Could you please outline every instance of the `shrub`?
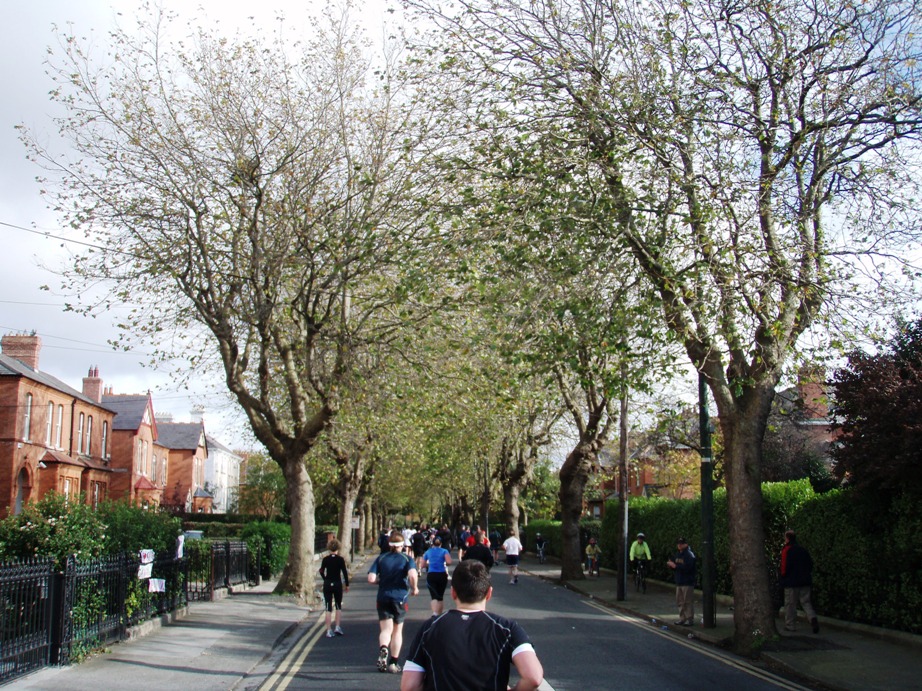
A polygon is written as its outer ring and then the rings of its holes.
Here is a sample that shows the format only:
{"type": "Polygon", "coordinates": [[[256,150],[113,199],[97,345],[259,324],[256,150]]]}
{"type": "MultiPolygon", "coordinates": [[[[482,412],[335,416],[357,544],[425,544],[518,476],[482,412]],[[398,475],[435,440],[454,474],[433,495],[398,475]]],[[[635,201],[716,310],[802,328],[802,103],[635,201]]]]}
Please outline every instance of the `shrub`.
{"type": "Polygon", "coordinates": [[[122,502],[103,502],[97,510],[97,514],[107,526],[106,554],[116,554],[123,551],[134,553],[142,549],[152,549],[158,554],[175,554],[176,540],[181,531],[181,520],[165,511],[145,509],[122,502]]]}
{"type": "Polygon", "coordinates": [[[561,536],[561,521],[543,520],[532,520],[524,529],[522,537],[522,541],[527,550],[534,552],[535,536],[539,532],[547,541],[545,554],[559,556],[562,552],[561,547],[562,543],[561,536]]]}
{"type": "Polygon", "coordinates": [[[291,530],[290,525],[274,522],[258,521],[246,525],[241,533],[241,537],[247,544],[249,550],[255,553],[258,548],[262,550],[262,577],[271,578],[282,571],[287,563],[290,545],[291,530]]]}
{"type": "Polygon", "coordinates": [[[53,557],[57,568],[62,568],[68,556],[73,555],[80,561],[99,556],[105,550],[107,529],[100,516],[91,508],[80,501],[75,501],[55,492],[50,492],[36,503],[27,503],[20,514],[8,517],[0,522],[0,560],[23,559],[37,557],[53,557]]]}

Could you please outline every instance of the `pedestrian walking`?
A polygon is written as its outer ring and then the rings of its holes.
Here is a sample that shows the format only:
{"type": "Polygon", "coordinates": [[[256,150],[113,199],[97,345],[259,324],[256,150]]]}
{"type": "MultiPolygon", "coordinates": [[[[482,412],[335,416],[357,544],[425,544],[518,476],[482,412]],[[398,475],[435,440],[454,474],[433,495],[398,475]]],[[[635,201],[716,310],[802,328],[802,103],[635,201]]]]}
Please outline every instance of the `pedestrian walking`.
{"type": "Polygon", "coordinates": [[[447,566],[451,564],[451,557],[449,551],[443,548],[440,537],[435,537],[432,546],[424,554],[423,561],[427,571],[426,580],[431,599],[431,607],[433,616],[437,616],[442,613],[444,596],[448,581],[447,566]]]}
{"type": "Polygon", "coordinates": [[[694,626],[694,587],[696,579],[696,557],[689,547],[687,540],[680,536],[677,540],[677,553],[667,562],[667,566],[674,571],[674,575],[676,586],[676,600],[679,611],[680,620],[675,623],[682,626],[694,626]]]}
{"type": "Polygon", "coordinates": [[[789,530],[785,534],[785,544],[781,551],[780,566],[780,583],[784,590],[785,630],[790,631],[796,631],[796,610],[799,603],[808,619],[814,634],[819,632],[818,618],[811,602],[813,560],[807,549],[797,543],[795,531],[789,530]]]}
{"type": "Polygon", "coordinates": [[[453,572],[451,592],[456,607],[438,617],[432,617],[423,624],[409,649],[400,687],[401,691],[420,691],[424,689],[438,689],[442,691],[471,691],[508,689],[511,667],[515,666],[520,678],[512,689],[534,691],[543,683],[543,668],[526,633],[517,622],[486,611],[486,606],[492,595],[489,570],[480,562],[472,559],[461,563],[453,572]]]}
{"type": "Polygon", "coordinates": [[[369,569],[368,583],[379,584],[376,605],[379,622],[379,651],[377,661],[377,667],[380,672],[401,673],[401,668],[398,660],[402,645],[403,625],[408,609],[408,595],[418,596],[418,574],[413,560],[402,552],[405,545],[404,537],[400,531],[394,529],[389,536],[389,551],[378,556],[369,569]]]}
{"type": "Polygon", "coordinates": [[[329,553],[322,559],[319,571],[323,584],[323,594],[326,613],[325,612],[326,637],[331,638],[344,635],[341,625],[341,616],[343,593],[349,591],[349,576],[344,558],[338,554],[342,544],[335,538],[331,538],[328,543],[329,553]],[[334,626],[330,626],[335,607],[335,614],[334,626]]]}
{"type": "Polygon", "coordinates": [[[520,556],[523,547],[516,535],[512,534],[503,543],[503,547],[506,557],[506,563],[509,568],[509,584],[518,584],[518,568],[520,556]]]}

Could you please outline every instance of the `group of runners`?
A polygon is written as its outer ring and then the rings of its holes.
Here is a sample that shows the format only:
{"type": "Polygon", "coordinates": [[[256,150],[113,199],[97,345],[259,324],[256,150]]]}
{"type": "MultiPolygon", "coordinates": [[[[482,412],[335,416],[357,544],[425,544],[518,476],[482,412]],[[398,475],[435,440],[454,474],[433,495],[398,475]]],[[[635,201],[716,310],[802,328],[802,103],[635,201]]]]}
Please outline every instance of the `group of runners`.
{"type": "MultiPolygon", "coordinates": [[[[506,688],[512,667],[516,668],[520,678],[514,689],[537,689],[543,680],[543,669],[526,634],[516,622],[486,611],[486,605],[493,593],[490,571],[495,562],[496,541],[491,542],[484,530],[463,528],[456,537],[446,530],[435,530],[422,526],[409,534],[393,529],[386,534],[386,546],[370,566],[367,582],[378,585],[376,604],[379,626],[377,670],[401,675],[401,689],[407,691],[428,688],[455,689],[506,688]],[[403,667],[399,661],[409,597],[418,595],[420,572],[425,572],[432,614],[416,634],[403,667]],[[470,650],[483,665],[459,664],[458,649],[470,650]],[[451,548],[456,539],[459,563],[449,576],[448,567],[453,564],[451,548]],[[455,609],[444,611],[444,597],[448,584],[455,609]]],[[[327,638],[343,634],[340,624],[343,588],[348,591],[348,574],[336,540],[331,540],[320,568],[326,608],[327,638]]],[[[514,534],[501,543],[509,570],[509,584],[518,584],[518,562],[523,546],[514,534]]]]}

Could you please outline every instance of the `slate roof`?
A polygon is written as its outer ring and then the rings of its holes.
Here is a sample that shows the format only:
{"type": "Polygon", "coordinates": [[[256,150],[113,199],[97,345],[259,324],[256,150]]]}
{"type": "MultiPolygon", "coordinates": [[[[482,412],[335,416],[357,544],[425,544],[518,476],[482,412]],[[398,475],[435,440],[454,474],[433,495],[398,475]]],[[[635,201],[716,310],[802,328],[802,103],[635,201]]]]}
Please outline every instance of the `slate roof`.
{"type": "Polygon", "coordinates": [[[149,394],[133,394],[131,395],[103,395],[102,399],[104,404],[111,410],[117,411],[117,415],[113,422],[113,430],[136,430],[140,428],[144,413],[147,408],[149,398],[149,394]]]}
{"type": "Polygon", "coordinates": [[[240,456],[235,452],[226,446],[210,435],[206,434],[206,438],[207,444],[210,450],[222,451],[228,454],[235,456],[240,456]]]}
{"type": "Polygon", "coordinates": [[[193,496],[196,498],[214,498],[212,494],[202,488],[197,488],[193,496]]]}
{"type": "Polygon", "coordinates": [[[182,450],[193,450],[197,448],[203,432],[203,427],[201,423],[158,423],[157,427],[158,433],[157,443],[169,449],[182,450]]]}
{"type": "Polygon", "coordinates": [[[58,379],[43,372],[33,369],[19,360],[0,353],[0,376],[21,376],[90,404],[115,412],[111,407],[104,403],[99,403],[86,396],[82,392],[75,389],[58,379]]]}

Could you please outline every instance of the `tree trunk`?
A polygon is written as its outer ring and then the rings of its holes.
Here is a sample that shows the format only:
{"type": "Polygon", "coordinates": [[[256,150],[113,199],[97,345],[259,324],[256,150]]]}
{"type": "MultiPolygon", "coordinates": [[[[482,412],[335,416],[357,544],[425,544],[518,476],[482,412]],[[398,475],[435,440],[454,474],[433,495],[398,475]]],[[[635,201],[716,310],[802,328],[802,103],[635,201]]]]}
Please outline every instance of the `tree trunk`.
{"type": "Polygon", "coordinates": [[[361,507],[362,515],[362,535],[361,550],[364,551],[368,549],[376,543],[376,536],[374,516],[371,499],[366,497],[362,503],[361,507]]]}
{"type": "Polygon", "coordinates": [[[579,522],[582,514],[584,490],[587,483],[590,467],[595,454],[592,450],[583,444],[579,444],[569,454],[560,471],[560,487],[559,494],[562,518],[562,548],[561,579],[566,580],[584,580],[582,568],[582,554],[579,531],[579,522]]]}
{"type": "Polygon", "coordinates": [[[314,586],[314,557],[315,507],[312,483],[302,457],[288,459],[282,469],[286,482],[286,501],[291,517],[291,540],[288,561],[280,576],[274,592],[278,594],[293,594],[306,604],[313,604],[316,600],[316,590],[314,586]]]}
{"type": "Polygon", "coordinates": [[[341,556],[349,563],[351,559],[353,540],[352,518],[354,511],[358,492],[348,489],[340,494],[341,502],[338,517],[338,538],[341,544],[341,556]]]}
{"type": "Polygon", "coordinates": [[[521,492],[521,488],[518,483],[511,483],[503,487],[504,501],[504,517],[507,536],[514,535],[519,538],[519,518],[520,514],[519,505],[519,499],[521,492]]]}
{"type": "Polygon", "coordinates": [[[725,441],[725,471],[729,525],[730,565],[734,599],[734,645],[737,650],[748,654],[758,650],[764,641],[777,635],[774,610],[772,606],[768,563],[764,549],[765,541],[760,465],[761,445],[773,396],[773,388],[752,390],[739,399],[735,415],[721,415],[720,421],[725,441]]]}
{"type": "Polygon", "coordinates": [[[485,460],[482,475],[483,488],[479,498],[479,513],[475,521],[480,524],[485,533],[489,535],[489,517],[492,495],[489,478],[489,470],[485,460]]]}

